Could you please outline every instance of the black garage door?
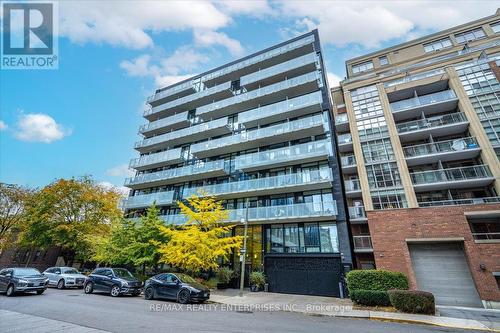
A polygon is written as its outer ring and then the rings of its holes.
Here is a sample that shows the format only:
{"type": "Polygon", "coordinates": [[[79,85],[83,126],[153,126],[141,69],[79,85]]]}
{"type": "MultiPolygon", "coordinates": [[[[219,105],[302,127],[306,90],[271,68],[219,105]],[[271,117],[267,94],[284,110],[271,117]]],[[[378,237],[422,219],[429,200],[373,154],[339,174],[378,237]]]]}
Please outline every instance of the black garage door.
{"type": "Polygon", "coordinates": [[[270,292],[287,293],[310,295],[316,295],[340,297],[339,288],[339,283],[342,269],[340,257],[336,256],[318,256],[296,255],[266,255],[264,259],[265,263],[265,273],[268,280],[270,292]]]}

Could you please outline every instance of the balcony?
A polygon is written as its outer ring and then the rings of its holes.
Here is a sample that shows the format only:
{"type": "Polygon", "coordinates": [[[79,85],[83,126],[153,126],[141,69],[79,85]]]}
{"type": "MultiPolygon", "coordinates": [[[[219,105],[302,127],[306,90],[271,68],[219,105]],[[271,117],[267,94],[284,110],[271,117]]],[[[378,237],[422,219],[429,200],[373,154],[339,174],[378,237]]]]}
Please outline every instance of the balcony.
{"type": "Polygon", "coordinates": [[[492,203],[500,203],[500,197],[485,197],[481,198],[456,199],[433,201],[419,202],[419,207],[429,207],[444,206],[467,205],[485,204],[492,203]]]}
{"type": "Polygon", "coordinates": [[[344,134],[338,135],[338,146],[339,152],[349,152],[353,151],[353,144],[352,137],[350,133],[346,133],[344,134]]]}
{"type": "Polygon", "coordinates": [[[231,129],[228,125],[228,118],[226,117],[215,120],[209,122],[203,123],[186,128],[153,137],[136,142],[135,147],[138,150],[142,152],[157,149],[162,146],[167,147],[177,146],[181,144],[201,140],[208,137],[221,135],[231,133],[231,129]]]}
{"type": "Polygon", "coordinates": [[[270,104],[291,97],[308,93],[318,89],[322,84],[320,75],[316,71],[266,86],[222,100],[216,101],[210,104],[204,105],[198,108],[196,114],[205,120],[225,116],[242,110],[255,108],[263,104],[270,104]]]}
{"type": "Polygon", "coordinates": [[[276,103],[258,107],[254,109],[247,111],[238,114],[238,122],[244,124],[247,128],[251,127],[275,122],[289,118],[302,116],[313,113],[322,111],[322,98],[321,91],[317,91],[309,94],[289,99],[276,103]]]}
{"type": "Polygon", "coordinates": [[[185,127],[189,125],[188,112],[183,112],[171,116],[154,121],[152,121],[147,124],[142,125],[139,129],[139,133],[146,135],[156,135],[165,133],[172,130],[176,130],[180,128],[185,127]]]}
{"type": "Polygon", "coordinates": [[[265,86],[287,77],[292,77],[305,74],[306,73],[311,72],[317,69],[318,55],[314,52],[277,64],[273,66],[262,69],[241,77],[240,84],[248,90],[252,90],[260,86],[265,86]]]}
{"type": "Polygon", "coordinates": [[[358,222],[366,222],[367,219],[366,212],[363,206],[350,206],[352,207],[348,207],[349,215],[349,219],[351,223],[358,222]]]}
{"type": "Polygon", "coordinates": [[[168,165],[182,163],[183,159],[181,155],[181,148],[176,148],[178,149],[174,149],[142,156],[138,158],[132,159],[130,162],[129,167],[137,170],[141,170],[158,167],[164,165],[168,165]]]}
{"type": "Polygon", "coordinates": [[[457,106],[458,100],[453,90],[446,90],[435,93],[416,97],[391,103],[390,105],[395,121],[419,116],[423,112],[428,115],[454,110],[457,106]]]}
{"type": "Polygon", "coordinates": [[[122,203],[122,209],[130,209],[145,208],[149,207],[154,203],[159,206],[162,205],[169,205],[174,203],[174,191],[169,191],[165,192],[160,192],[148,194],[133,196],[123,199],[122,203]]]}
{"type": "Polygon", "coordinates": [[[341,156],[341,164],[343,173],[348,174],[357,173],[357,168],[355,154],[350,154],[352,155],[341,156]]]}
{"type": "Polygon", "coordinates": [[[396,126],[401,142],[406,142],[427,139],[430,135],[437,136],[444,136],[464,133],[463,132],[468,128],[469,122],[463,112],[452,113],[434,117],[398,124],[396,126]]]}
{"type": "Polygon", "coordinates": [[[217,184],[190,188],[184,188],[183,193],[183,198],[187,198],[193,195],[197,195],[204,192],[211,195],[214,195],[220,198],[234,198],[261,195],[269,195],[287,193],[287,192],[317,190],[331,187],[331,183],[333,179],[331,168],[323,168],[323,169],[307,172],[289,174],[263,178],[217,184]]]}
{"type": "MultiPolygon", "coordinates": [[[[249,223],[275,223],[276,221],[287,222],[300,222],[315,221],[334,220],[338,214],[337,210],[336,201],[330,202],[319,202],[283,205],[260,207],[254,207],[248,208],[248,219],[249,223]]],[[[239,223],[241,219],[247,217],[247,208],[241,208],[239,209],[228,209],[229,218],[224,222],[233,223],[239,223]]],[[[167,215],[159,216],[168,224],[178,225],[186,223],[187,219],[185,215],[176,214],[174,215],[167,215]]]]}
{"type": "Polygon", "coordinates": [[[238,156],[235,159],[235,170],[243,170],[247,172],[270,167],[280,167],[292,164],[315,162],[316,161],[327,159],[331,151],[331,142],[328,140],[322,140],[281,148],[274,149],[265,151],[238,156]]]}
{"type": "Polygon", "coordinates": [[[127,178],[124,185],[130,188],[135,189],[148,188],[148,187],[164,185],[187,181],[192,181],[206,178],[223,176],[227,174],[225,170],[225,160],[218,160],[209,162],[169,169],[161,171],[143,174],[135,176],[136,177],[127,178]]]}
{"type": "Polygon", "coordinates": [[[147,102],[152,105],[156,105],[172,100],[176,98],[184,97],[185,96],[196,92],[196,85],[194,80],[189,80],[185,82],[177,84],[169,88],[165,88],[161,89],[154,94],[147,98],[147,102]]]}
{"type": "Polygon", "coordinates": [[[351,198],[361,197],[361,193],[362,193],[360,184],[359,180],[355,179],[356,180],[345,180],[344,182],[346,194],[346,197],[351,198]]]}
{"type": "Polygon", "coordinates": [[[416,172],[410,174],[414,188],[416,192],[423,192],[437,190],[462,188],[481,187],[487,186],[493,182],[494,178],[491,173],[488,166],[484,165],[478,165],[474,166],[470,166],[451,168],[447,169],[416,172]]]}
{"type": "Polygon", "coordinates": [[[412,82],[439,75],[445,75],[445,70],[440,68],[441,69],[436,69],[411,75],[408,75],[385,83],[383,87],[388,88],[402,84],[412,82]]]}
{"type": "Polygon", "coordinates": [[[155,117],[163,117],[179,110],[186,111],[191,110],[216,100],[223,99],[233,95],[231,88],[231,81],[226,82],[197,92],[168,102],[155,106],[144,112],[144,117],[151,121],[155,117]]]}
{"type": "Polygon", "coordinates": [[[355,253],[368,253],[373,252],[373,248],[371,240],[371,236],[367,235],[364,235],[360,236],[353,236],[354,250],[355,253]]]}
{"type": "Polygon", "coordinates": [[[312,136],[324,133],[323,118],[321,114],[292,121],[270,126],[254,130],[194,144],[191,147],[191,153],[199,158],[241,151],[267,145],[288,141],[306,136],[312,136]]]}
{"type": "Polygon", "coordinates": [[[470,159],[477,157],[479,154],[481,149],[474,137],[470,137],[466,138],[463,138],[418,145],[403,147],[404,152],[408,166],[412,166],[424,164],[432,164],[441,161],[443,162],[470,159]]]}
{"type": "Polygon", "coordinates": [[[349,131],[349,125],[348,114],[346,113],[340,113],[335,116],[335,125],[338,132],[342,132],[349,131]]]}

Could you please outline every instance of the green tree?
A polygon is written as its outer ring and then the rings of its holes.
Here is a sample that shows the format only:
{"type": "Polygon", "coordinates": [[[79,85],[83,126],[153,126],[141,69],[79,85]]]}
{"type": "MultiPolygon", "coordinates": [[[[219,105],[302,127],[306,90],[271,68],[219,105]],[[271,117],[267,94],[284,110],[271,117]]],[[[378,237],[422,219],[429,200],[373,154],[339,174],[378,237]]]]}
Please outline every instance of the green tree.
{"type": "Polygon", "coordinates": [[[5,246],[10,243],[11,245],[14,240],[13,233],[14,232],[20,229],[21,224],[26,218],[25,209],[26,203],[34,192],[34,191],[20,186],[0,183],[0,253],[5,246]]]}

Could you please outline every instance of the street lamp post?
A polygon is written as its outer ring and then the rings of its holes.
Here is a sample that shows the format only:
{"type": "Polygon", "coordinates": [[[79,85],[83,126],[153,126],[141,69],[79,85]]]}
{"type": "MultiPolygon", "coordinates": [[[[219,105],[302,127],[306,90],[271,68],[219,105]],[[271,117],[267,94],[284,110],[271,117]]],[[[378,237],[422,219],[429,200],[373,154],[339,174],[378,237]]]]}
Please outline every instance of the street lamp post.
{"type": "Polygon", "coordinates": [[[248,224],[248,217],[249,201],[247,198],[246,202],[246,206],[245,217],[240,220],[243,225],[244,223],[244,236],[243,247],[240,251],[241,255],[240,256],[240,264],[241,268],[240,279],[240,285],[239,296],[242,297],[243,295],[244,284],[245,266],[245,260],[247,245],[246,247],[247,242],[248,224]]]}

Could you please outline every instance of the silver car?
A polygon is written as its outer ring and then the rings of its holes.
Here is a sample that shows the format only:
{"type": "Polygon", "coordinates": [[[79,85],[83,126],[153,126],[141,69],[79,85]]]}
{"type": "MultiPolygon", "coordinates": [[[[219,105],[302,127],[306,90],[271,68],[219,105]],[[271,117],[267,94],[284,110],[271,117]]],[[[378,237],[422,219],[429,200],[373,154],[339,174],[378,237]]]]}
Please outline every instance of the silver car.
{"type": "Polygon", "coordinates": [[[74,287],[83,288],[86,276],[77,271],[75,268],[69,267],[50,267],[42,273],[49,279],[49,285],[55,286],[59,289],[63,289],[67,287],[74,287]]]}

